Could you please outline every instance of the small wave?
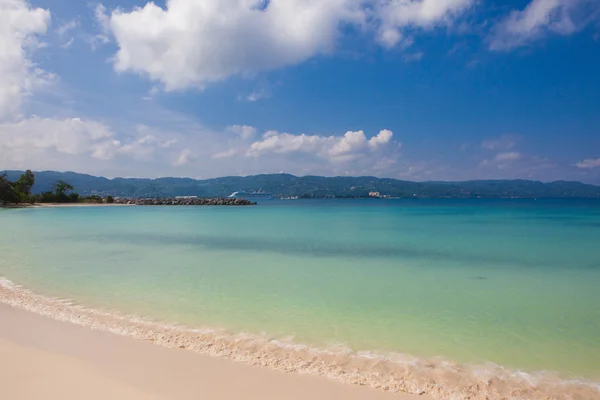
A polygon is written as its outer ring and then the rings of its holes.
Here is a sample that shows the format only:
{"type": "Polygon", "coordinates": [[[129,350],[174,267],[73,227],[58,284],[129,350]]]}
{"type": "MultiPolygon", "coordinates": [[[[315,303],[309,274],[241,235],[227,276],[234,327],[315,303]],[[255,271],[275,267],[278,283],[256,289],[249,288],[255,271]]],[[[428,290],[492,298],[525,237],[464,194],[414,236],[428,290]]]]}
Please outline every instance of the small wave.
{"type": "Polygon", "coordinates": [[[271,338],[267,335],[236,334],[216,329],[192,329],[188,327],[158,323],[147,318],[123,314],[117,311],[89,308],[66,299],[57,299],[37,294],[5,278],[0,277],[0,302],[56,319],[147,341],[166,347],[188,349],[198,353],[230,359],[286,372],[296,372],[324,376],[351,384],[364,385],[389,391],[397,391],[418,394],[427,394],[436,399],[469,400],[498,399],[531,400],[543,399],[568,400],[589,400],[600,399],[600,383],[578,380],[565,380],[550,372],[527,373],[493,364],[475,366],[458,364],[442,359],[423,359],[403,354],[387,354],[375,352],[356,352],[342,344],[334,344],[326,348],[317,348],[295,342],[293,338],[271,338]]]}
{"type": "Polygon", "coordinates": [[[12,281],[3,277],[0,277],[0,286],[8,289],[20,287],[17,285],[12,281]]]}

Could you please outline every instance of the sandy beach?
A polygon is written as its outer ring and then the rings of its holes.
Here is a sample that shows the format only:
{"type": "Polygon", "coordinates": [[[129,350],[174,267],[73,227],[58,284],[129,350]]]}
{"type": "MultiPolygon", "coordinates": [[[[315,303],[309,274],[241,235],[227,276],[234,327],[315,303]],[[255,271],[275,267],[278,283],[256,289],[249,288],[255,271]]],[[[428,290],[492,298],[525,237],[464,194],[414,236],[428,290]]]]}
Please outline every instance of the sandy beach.
{"type": "Polygon", "coordinates": [[[79,207],[121,207],[134,206],[131,204],[121,204],[109,203],[111,204],[103,203],[33,203],[35,204],[21,203],[23,204],[11,205],[6,205],[0,208],[11,209],[34,208],[34,209],[47,208],[56,208],[79,207]]]}
{"type": "Polygon", "coordinates": [[[0,303],[0,386],[4,400],[52,399],[126,399],[130,400],[147,399],[344,399],[352,400],[367,399],[412,399],[431,400],[426,396],[419,396],[388,393],[365,387],[349,385],[319,377],[290,373],[284,373],[234,362],[224,359],[196,354],[185,350],[169,349],[138,340],[55,320],[0,303]]]}
{"type": "Polygon", "coordinates": [[[131,206],[131,204],[127,204],[105,203],[36,203],[27,207],[40,208],[50,208],[71,207],[112,207],[131,206]]]}

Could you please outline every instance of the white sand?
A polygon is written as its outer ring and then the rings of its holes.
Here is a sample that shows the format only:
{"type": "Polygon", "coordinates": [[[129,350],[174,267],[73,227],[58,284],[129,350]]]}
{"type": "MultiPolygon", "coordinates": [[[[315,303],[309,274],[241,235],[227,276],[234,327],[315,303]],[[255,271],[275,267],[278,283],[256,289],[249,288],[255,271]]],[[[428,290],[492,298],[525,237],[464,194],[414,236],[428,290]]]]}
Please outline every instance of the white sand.
{"type": "Polygon", "coordinates": [[[17,400],[126,399],[130,400],[155,399],[296,399],[395,400],[431,400],[426,396],[418,396],[387,393],[368,388],[349,385],[318,377],[291,373],[287,374],[181,350],[169,349],[134,339],[58,321],[0,303],[0,400],[17,400]]]}

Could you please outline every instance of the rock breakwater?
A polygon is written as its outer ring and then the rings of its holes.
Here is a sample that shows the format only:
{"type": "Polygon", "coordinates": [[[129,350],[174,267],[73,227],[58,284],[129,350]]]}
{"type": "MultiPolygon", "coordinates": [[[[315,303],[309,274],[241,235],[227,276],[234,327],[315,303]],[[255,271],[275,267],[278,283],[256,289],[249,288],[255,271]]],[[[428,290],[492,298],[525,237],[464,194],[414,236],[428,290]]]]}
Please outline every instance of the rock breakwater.
{"type": "Polygon", "coordinates": [[[123,204],[149,206],[167,205],[182,206],[239,206],[256,205],[256,203],[248,200],[237,198],[114,198],[114,204],[123,204]]]}

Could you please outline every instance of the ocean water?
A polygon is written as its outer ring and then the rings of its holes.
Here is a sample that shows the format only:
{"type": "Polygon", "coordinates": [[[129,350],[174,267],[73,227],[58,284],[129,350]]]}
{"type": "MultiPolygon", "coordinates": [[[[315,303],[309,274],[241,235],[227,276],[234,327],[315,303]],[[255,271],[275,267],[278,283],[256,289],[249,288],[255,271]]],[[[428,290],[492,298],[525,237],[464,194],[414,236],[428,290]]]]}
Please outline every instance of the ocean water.
{"type": "Polygon", "coordinates": [[[424,359],[440,358],[465,365],[497,365],[516,371],[551,371],[562,378],[600,383],[600,202],[577,200],[301,200],[293,201],[266,201],[254,207],[88,207],[0,210],[0,276],[40,293],[59,298],[68,298],[93,307],[112,309],[196,328],[216,328],[259,335],[323,348],[339,346],[357,351],[384,354],[405,354],[424,359]]]}

